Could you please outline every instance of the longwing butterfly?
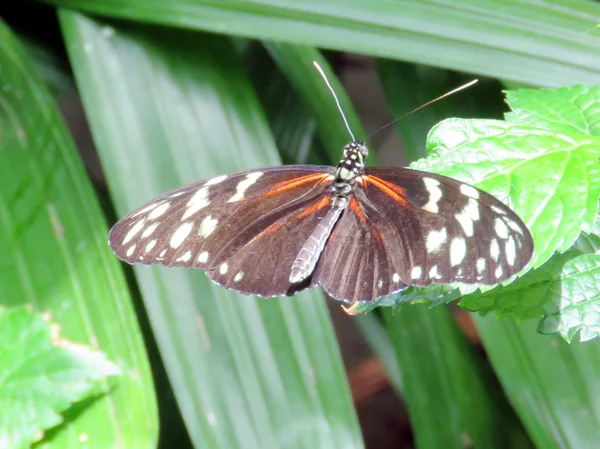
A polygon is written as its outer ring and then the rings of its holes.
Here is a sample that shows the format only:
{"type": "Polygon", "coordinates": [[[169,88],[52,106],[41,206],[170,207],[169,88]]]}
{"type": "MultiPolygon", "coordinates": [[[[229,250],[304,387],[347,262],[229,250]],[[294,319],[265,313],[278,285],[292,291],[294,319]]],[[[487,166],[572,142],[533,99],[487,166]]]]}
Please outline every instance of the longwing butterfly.
{"type": "Polygon", "coordinates": [[[344,146],[342,159],[337,167],[297,165],[243,171],[194,182],[166,193],[148,202],[120,220],[110,231],[109,244],[119,258],[128,263],[155,264],[203,269],[211,280],[220,285],[243,293],[268,297],[291,295],[303,289],[320,285],[331,297],[349,303],[360,301],[369,302],[412,286],[454,283],[493,285],[506,280],[523,269],[533,254],[533,243],[530,233],[519,217],[499,200],[477,188],[445,176],[403,168],[364,168],[368,150],[362,141],[355,140],[344,146]]]}
{"type": "Polygon", "coordinates": [[[125,262],[201,268],[216,284],[245,293],[267,297],[288,295],[318,284],[333,298],[347,302],[371,301],[414,285],[423,286],[435,283],[497,284],[520,272],[532,256],[533,242],[528,229],[514,212],[494,197],[472,186],[444,176],[403,168],[364,168],[368,150],[362,142],[354,141],[344,146],[344,156],[337,167],[296,165],[244,171],[194,182],[161,195],[121,219],[110,231],[109,243],[116,255],[125,262]]]}

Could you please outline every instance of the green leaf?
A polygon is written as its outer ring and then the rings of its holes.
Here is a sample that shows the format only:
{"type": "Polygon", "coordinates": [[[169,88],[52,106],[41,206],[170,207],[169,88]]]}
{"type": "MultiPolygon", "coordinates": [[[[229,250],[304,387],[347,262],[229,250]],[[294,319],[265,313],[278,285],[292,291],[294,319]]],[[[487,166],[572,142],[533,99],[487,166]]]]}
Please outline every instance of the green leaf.
{"type": "Polygon", "coordinates": [[[82,343],[102,352],[119,364],[123,372],[117,383],[100,381],[96,393],[97,399],[76,405],[65,413],[65,423],[49,433],[42,444],[49,448],[62,448],[81,445],[80,438],[87,439],[89,447],[125,447],[138,448],[155,447],[158,434],[157,414],[153,384],[145,349],[122,270],[106,245],[107,227],[96,196],[58,109],[33,60],[6,26],[0,21],[0,300],[4,306],[30,305],[37,310],[49,311],[66,339],[82,343]]]}
{"type": "Polygon", "coordinates": [[[4,448],[14,448],[25,447],[41,438],[46,430],[59,424],[64,419],[60,414],[73,403],[90,396],[94,383],[103,378],[120,373],[119,368],[105,359],[105,355],[86,347],[61,339],[56,331],[57,324],[47,322],[39,315],[20,307],[8,310],[4,309],[0,310],[0,365],[2,372],[0,379],[0,446],[4,448]]]}
{"type": "Polygon", "coordinates": [[[446,308],[429,309],[424,305],[409,305],[396,312],[388,308],[383,311],[386,327],[394,347],[399,365],[402,369],[403,395],[408,406],[417,446],[421,448],[461,448],[471,445],[484,448],[531,447],[527,438],[503,397],[496,388],[490,371],[467,341],[446,308]]]}
{"type": "Polygon", "coordinates": [[[557,336],[536,335],[534,322],[517,324],[510,320],[499,320],[492,316],[482,318],[475,315],[475,322],[495,371],[514,408],[537,448],[551,449],[568,448],[596,448],[600,438],[600,396],[598,390],[600,375],[600,339],[584,343],[576,342],[568,344],[557,336]]]}
{"type": "Polygon", "coordinates": [[[600,168],[597,161],[600,156],[600,139],[588,136],[561,134],[550,129],[490,120],[471,120],[449,119],[436,126],[429,135],[428,148],[431,156],[412,165],[413,168],[440,173],[472,184],[504,201],[521,217],[530,230],[534,239],[535,251],[529,267],[538,267],[549,259],[554,252],[563,252],[571,246],[582,231],[589,231],[593,225],[598,211],[598,198],[600,194],[600,168]]]}
{"type": "MultiPolygon", "coordinates": [[[[322,295],[317,291],[306,292],[292,299],[257,300],[214,285],[201,271],[169,268],[136,266],[135,272],[158,344],[192,441],[200,448],[325,447],[362,447],[362,443],[338,349],[322,295]]],[[[102,23],[70,12],[62,12],[61,23],[72,64],[118,212],[123,215],[159,193],[190,181],[246,168],[279,164],[279,159],[258,101],[230,41],[220,37],[161,28],[102,23]]]]}
{"type": "Polygon", "coordinates": [[[113,17],[216,32],[273,41],[277,41],[366,54],[471,72],[539,85],[553,86],[578,82],[591,84],[600,82],[600,62],[596,56],[600,37],[586,31],[598,23],[600,5],[592,1],[564,2],[558,6],[551,2],[500,2],[473,0],[398,1],[378,0],[367,2],[360,0],[329,1],[313,0],[281,0],[274,2],[267,0],[218,2],[202,0],[132,0],[116,2],[111,0],[49,0],[53,4],[113,17]]]}
{"type": "Polygon", "coordinates": [[[580,245],[600,245],[600,237],[580,237],[584,242],[562,254],[556,255],[540,268],[519,279],[507,287],[493,290],[484,294],[467,296],[461,300],[460,305],[468,310],[478,310],[483,314],[494,309],[499,316],[513,314],[520,321],[543,316],[537,331],[544,333],[553,333],[558,332],[569,342],[580,329],[580,340],[585,341],[600,335],[600,255],[590,252],[579,249],[580,245]]]}
{"type": "Polygon", "coordinates": [[[508,121],[552,129],[559,133],[570,134],[581,134],[591,136],[600,136],[600,86],[589,87],[582,85],[577,85],[561,89],[559,96],[555,89],[523,89],[506,92],[506,100],[513,112],[508,113],[504,116],[508,121]]]}
{"type": "MultiPolygon", "coordinates": [[[[495,310],[501,315],[513,313],[520,319],[547,316],[540,328],[546,332],[558,331],[569,340],[578,329],[582,329],[581,338],[588,339],[595,335],[600,325],[595,289],[590,281],[596,278],[596,255],[566,254],[547,261],[556,252],[562,253],[571,247],[581,232],[590,232],[596,221],[600,191],[600,139],[583,133],[593,129],[600,113],[596,104],[600,90],[575,87],[562,89],[508,93],[516,112],[509,114],[510,122],[449,120],[438,125],[429,136],[431,157],[414,164],[415,168],[428,169],[472,183],[506,201],[527,224],[534,238],[535,252],[529,267],[537,268],[547,262],[541,269],[525,277],[508,289],[497,288],[487,293],[463,298],[460,304],[469,310],[487,312],[495,310]],[[536,126],[521,123],[536,123],[536,126]],[[573,100],[576,106],[569,106],[573,100]]],[[[473,290],[463,289],[464,294],[473,290]]]]}

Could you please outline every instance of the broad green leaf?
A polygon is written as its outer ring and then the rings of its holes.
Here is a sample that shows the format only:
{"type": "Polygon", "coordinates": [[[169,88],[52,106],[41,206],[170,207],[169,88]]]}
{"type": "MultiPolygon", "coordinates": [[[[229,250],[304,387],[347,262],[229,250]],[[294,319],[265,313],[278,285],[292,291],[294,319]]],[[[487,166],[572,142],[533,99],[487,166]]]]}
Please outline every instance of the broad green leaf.
{"type": "Polygon", "coordinates": [[[475,322],[495,371],[514,408],[537,448],[551,449],[568,448],[578,449],[597,448],[600,438],[600,338],[586,343],[574,342],[568,344],[558,336],[537,335],[534,322],[518,324],[511,320],[499,319],[491,315],[484,318],[475,316],[475,322]]]}
{"type": "Polygon", "coordinates": [[[0,21],[0,302],[5,306],[30,305],[36,310],[50,312],[65,338],[103,352],[122,368],[123,375],[115,382],[100,381],[95,392],[97,399],[76,405],[65,413],[65,423],[51,431],[42,443],[43,447],[61,449],[81,446],[81,439],[86,439],[88,448],[107,447],[147,448],[155,446],[158,430],[154,390],[145,350],[123,274],[106,245],[107,227],[95,194],[57,107],[33,61],[12,33],[0,21]]]}
{"type": "Polygon", "coordinates": [[[535,252],[529,267],[538,267],[549,259],[554,252],[563,252],[571,246],[582,231],[589,231],[593,225],[598,211],[598,198],[600,194],[600,167],[597,162],[600,155],[600,138],[590,136],[562,134],[551,129],[491,120],[471,120],[449,119],[436,126],[429,135],[428,146],[430,157],[412,164],[413,168],[437,172],[472,184],[506,202],[523,220],[530,230],[534,238],[535,252]]]}
{"type": "Polygon", "coordinates": [[[559,96],[555,89],[523,89],[506,92],[506,100],[513,112],[506,113],[506,120],[513,122],[553,129],[557,132],[568,134],[581,134],[590,136],[600,136],[600,86],[592,86],[576,85],[571,87],[561,89],[559,96]]]}
{"type": "Polygon", "coordinates": [[[600,244],[600,237],[581,237],[576,246],[562,254],[557,254],[541,267],[506,287],[490,291],[483,294],[466,296],[461,300],[460,305],[468,310],[477,310],[483,313],[494,309],[499,316],[513,314],[517,320],[522,321],[533,318],[544,317],[538,327],[538,331],[544,333],[553,333],[558,332],[569,342],[580,329],[580,340],[585,341],[600,335],[600,257],[591,246],[591,252],[580,249],[582,245],[596,246],[600,244]]]}
{"type": "Polygon", "coordinates": [[[578,82],[591,84],[600,82],[600,62],[597,57],[600,36],[585,32],[597,24],[600,17],[600,5],[593,1],[529,2],[502,2],[490,0],[433,0],[425,2],[420,0],[389,1],[337,0],[333,1],[311,0],[302,1],[236,0],[217,2],[202,0],[129,0],[117,2],[109,0],[48,0],[53,4],[112,17],[215,32],[366,54],[470,72],[538,85],[556,86],[578,82]]]}
{"type": "MultiPolygon", "coordinates": [[[[336,342],[321,293],[313,290],[291,299],[257,300],[214,285],[201,271],[144,266],[134,269],[170,379],[193,442],[198,448],[329,447],[362,447],[362,442],[336,342]]],[[[125,214],[159,193],[189,181],[246,168],[279,164],[278,158],[264,116],[231,43],[222,37],[127,24],[106,24],[69,12],[61,13],[61,22],[76,77],[119,215],[125,214]]]]}
{"type": "Polygon", "coordinates": [[[551,91],[545,90],[539,94],[532,92],[509,94],[517,109],[510,117],[512,122],[488,121],[445,121],[430,133],[431,157],[414,165],[418,168],[428,168],[471,183],[508,202],[529,227],[534,238],[535,252],[530,267],[537,268],[547,262],[537,273],[531,273],[509,289],[497,288],[483,295],[474,295],[464,298],[460,304],[472,311],[489,311],[493,309],[502,315],[513,313],[520,319],[550,315],[541,325],[545,331],[556,330],[570,340],[576,330],[583,329],[582,338],[589,339],[600,325],[595,289],[592,281],[595,277],[595,254],[583,255],[565,265],[574,255],[569,253],[560,259],[547,261],[555,252],[562,253],[568,249],[582,232],[590,232],[596,221],[600,191],[600,138],[582,133],[595,125],[598,115],[595,103],[599,90],[576,87],[551,91]],[[569,102],[575,95],[577,107],[568,107],[569,102]],[[521,123],[536,122],[539,127],[521,123]]]}
{"type": "Polygon", "coordinates": [[[57,425],[63,421],[61,413],[73,403],[90,396],[95,382],[108,376],[119,374],[119,368],[105,359],[104,354],[94,351],[87,347],[74,344],[61,338],[56,331],[57,324],[45,321],[40,315],[21,307],[8,310],[4,309],[0,310],[0,365],[2,372],[0,379],[0,447],[9,449],[25,447],[41,438],[46,430],[57,425]]]}

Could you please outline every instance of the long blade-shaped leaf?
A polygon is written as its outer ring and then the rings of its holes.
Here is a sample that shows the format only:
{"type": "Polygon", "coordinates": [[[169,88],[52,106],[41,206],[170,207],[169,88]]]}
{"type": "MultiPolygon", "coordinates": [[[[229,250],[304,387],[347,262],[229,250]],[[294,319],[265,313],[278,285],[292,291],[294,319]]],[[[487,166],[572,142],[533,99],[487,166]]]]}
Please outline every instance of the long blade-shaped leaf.
{"type": "Polygon", "coordinates": [[[600,46],[600,33],[589,32],[600,22],[600,5],[592,1],[531,2],[522,1],[502,2],[490,0],[405,0],[401,1],[377,0],[366,2],[359,0],[328,1],[314,0],[297,1],[293,0],[243,0],[218,2],[202,0],[131,0],[116,2],[109,0],[47,0],[55,4],[109,16],[251,37],[368,54],[472,72],[537,85],[558,85],[576,82],[596,83],[600,81],[600,60],[596,57],[600,46]]]}
{"type": "MultiPolygon", "coordinates": [[[[149,315],[179,403],[196,447],[234,448],[293,447],[361,447],[361,441],[336,342],[321,294],[313,290],[290,300],[256,300],[213,285],[201,271],[143,267],[136,270],[149,315]]],[[[72,13],[62,13],[62,23],[74,69],[119,212],[124,213],[162,191],[191,180],[238,169],[275,164],[279,161],[261,111],[229,41],[213,36],[153,28],[108,27],[72,13]]]]}
{"type": "MultiPolygon", "coordinates": [[[[107,228],[95,195],[54,101],[39,75],[33,62],[11,32],[0,21],[0,267],[0,301],[3,306],[30,305],[41,311],[51,311],[54,321],[60,324],[64,337],[106,353],[108,357],[120,365],[123,374],[117,381],[103,384],[96,400],[75,407],[66,414],[66,425],[53,432],[47,447],[61,448],[79,446],[86,440],[89,447],[114,447],[143,448],[155,446],[158,430],[153,388],[144,347],[121,269],[106,246],[107,228]]],[[[31,422],[35,424],[37,416],[30,416],[31,422]]],[[[2,409],[1,414],[12,413],[2,409]]]]}
{"type": "Polygon", "coordinates": [[[598,339],[586,343],[574,342],[568,345],[558,336],[535,335],[535,323],[516,324],[511,320],[490,316],[485,318],[477,317],[476,323],[492,363],[514,407],[538,448],[596,448],[600,439],[600,344],[598,339]]]}

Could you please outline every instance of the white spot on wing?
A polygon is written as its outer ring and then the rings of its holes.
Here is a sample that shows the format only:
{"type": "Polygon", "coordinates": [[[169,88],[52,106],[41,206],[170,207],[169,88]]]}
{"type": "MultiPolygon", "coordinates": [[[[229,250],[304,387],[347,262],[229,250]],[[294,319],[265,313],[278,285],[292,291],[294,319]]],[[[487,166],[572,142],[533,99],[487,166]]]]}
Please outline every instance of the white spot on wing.
{"type": "Polygon", "coordinates": [[[141,210],[134,215],[132,216],[134,217],[138,216],[147,212],[148,212],[158,206],[158,203],[153,203],[146,207],[141,210]]]}
{"type": "Polygon", "coordinates": [[[514,266],[516,259],[516,250],[515,241],[514,239],[511,235],[507,240],[505,246],[506,254],[505,254],[507,262],[510,266],[514,266]]]}
{"type": "Polygon", "coordinates": [[[192,254],[190,250],[189,250],[181,256],[175,261],[180,262],[186,262],[190,260],[192,256],[192,254]]]}
{"type": "Polygon", "coordinates": [[[246,190],[256,182],[264,173],[262,172],[254,172],[246,175],[245,179],[239,182],[236,188],[236,194],[231,197],[227,202],[235,202],[243,200],[246,190]]]}
{"type": "Polygon", "coordinates": [[[173,234],[170,241],[170,246],[174,249],[178,248],[188,236],[193,228],[194,224],[193,222],[186,222],[179,227],[173,234]]]}
{"type": "Polygon", "coordinates": [[[148,216],[148,220],[153,220],[163,215],[167,210],[170,206],[170,203],[167,202],[162,204],[153,210],[148,216]]]}
{"type": "Polygon", "coordinates": [[[461,237],[459,237],[452,240],[450,248],[450,258],[451,266],[455,266],[460,264],[466,256],[467,250],[465,239],[461,237]]]}
{"type": "Polygon", "coordinates": [[[520,234],[520,235],[524,235],[523,229],[515,222],[507,218],[506,220],[508,224],[509,227],[514,231],[520,234]]]}
{"type": "Polygon", "coordinates": [[[383,280],[379,279],[381,280],[378,280],[377,285],[378,288],[382,288],[384,283],[383,280]]]}
{"type": "Polygon", "coordinates": [[[479,199],[479,191],[473,187],[465,184],[460,185],[460,191],[465,195],[471,198],[475,199],[479,199]]]}
{"type": "Polygon", "coordinates": [[[128,243],[144,226],[146,221],[141,219],[132,226],[127,233],[122,243],[124,245],[128,243]]]}
{"type": "Polygon", "coordinates": [[[429,198],[428,203],[423,206],[422,209],[433,213],[439,213],[439,208],[437,203],[442,196],[442,192],[439,187],[440,183],[436,180],[428,177],[424,177],[423,180],[425,187],[429,193],[429,198]]]}
{"type": "Polygon", "coordinates": [[[159,257],[162,259],[163,258],[167,251],[167,249],[164,249],[160,252],[159,257]]]}
{"type": "Polygon", "coordinates": [[[228,264],[226,263],[222,263],[219,268],[219,272],[221,275],[225,275],[228,271],[228,264]]]}
{"type": "Polygon", "coordinates": [[[411,271],[411,279],[417,279],[421,278],[422,274],[422,267],[420,266],[414,266],[411,271]]]}
{"type": "Polygon", "coordinates": [[[209,179],[204,185],[204,186],[208,186],[213,185],[220,183],[226,179],[227,179],[228,176],[226,175],[223,175],[209,179]]]}
{"type": "Polygon", "coordinates": [[[485,270],[486,266],[486,262],[485,258],[478,258],[476,265],[477,273],[480,275],[482,275],[485,270]]]}
{"type": "Polygon", "coordinates": [[[398,273],[394,273],[392,277],[392,279],[394,283],[398,283],[400,281],[400,277],[398,273]]]}
{"type": "Polygon", "coordinates": [[[202,187],[193,195],[186,205],[187,209],[181,219],[183,221],[203,208],[209,205],[211,203],[208,199],[208,187],[202,187]]]}
{"type": "Polygon", "coordinates": [[[495,271],[495,275],[497,279],[501,277],[503,273],[503,271],[502,266],[497,266],[496,270],[495,271]]]}
{"type": "Polygon", "coordinates": [[[493,212],[500,215],[506,215],[506,212],[502,209],[494,205],[491,205],[490,207],[493,212]]]}
{"type": "Polygon", "coordinates": [[[159,224],[159,222],[154,222],[144,230],[141,236],[142,238],[146,238],[148,237],[155,231],[159,224]]]}
{"type": "Polygon", "coordinates": [[[431,231],[428,235],[426,241],[426,248],[428,253],[433,253],[439,250],[444,243],[446,242],[447,238],[447,230],[444,228],[439,231],[431,231]]]}
{"type": "Polygon", "coordinates": [[[455,215],[456,219],[464,230],[466,236],[472,237],[474,233],[474,221],[478,221],[480,217],[479,210],[479,205],[475,199],[469,199],[466,206],[464,208],[460,213],[455,215]]]}
{"type": "Polygon", "coordinates": [[[129,258],[133,253],[135,251],[136,245],[137,244],[133,244],[127,251],[127,253],[126,253],[129,258]]]}
{"type": "Polygon", "coordinates": [[[197,259],[199,263],[205,263],[208,261],[209,253],[206,251],[204,251],[200,253],[197,259]]]}
{"type": "Polygon", "coordinates": [[[242,271],[241,271],[237,273],[234,278],[234,282],[238,282],[242,280],[244,276],[244,272],[242,271]]]}
{"type": "Polygon", "coordinates": [[[496,239],[491,239],[490,244],[490,255],[495,262],[498,262],[499,256],[500,251],[498,243],[496,239]]]}
{"type": "Polygon", "coordinates": [[[198,231],[199,235],[205,238],[211,235],[217,227],[218,221],[217,219],[213,219],[210,214],[209,216],[205,217],[203,221],[201,223],[198,231]]]}
{"type": "Polygon", "coordinates": [[[145,246],[144,253],[147,253],[151,251],[155,246],[157,242],[157,240],[155,239],[151,241],[145,246]]]}
{"type": "Polygon", "coordinates": [[[494,222],[494,228],[498,236],[503,239],[507,239],[509,234],[508,228],[504,222],[501,218],[496,218],[494,222]]]}
{"type": "Polygon", "coordinates": [[[432,279],[441,279],[441,275],[438,272],[438,266],[436,265],[432,267],[429,272],[429,277],[432,279]]]}

